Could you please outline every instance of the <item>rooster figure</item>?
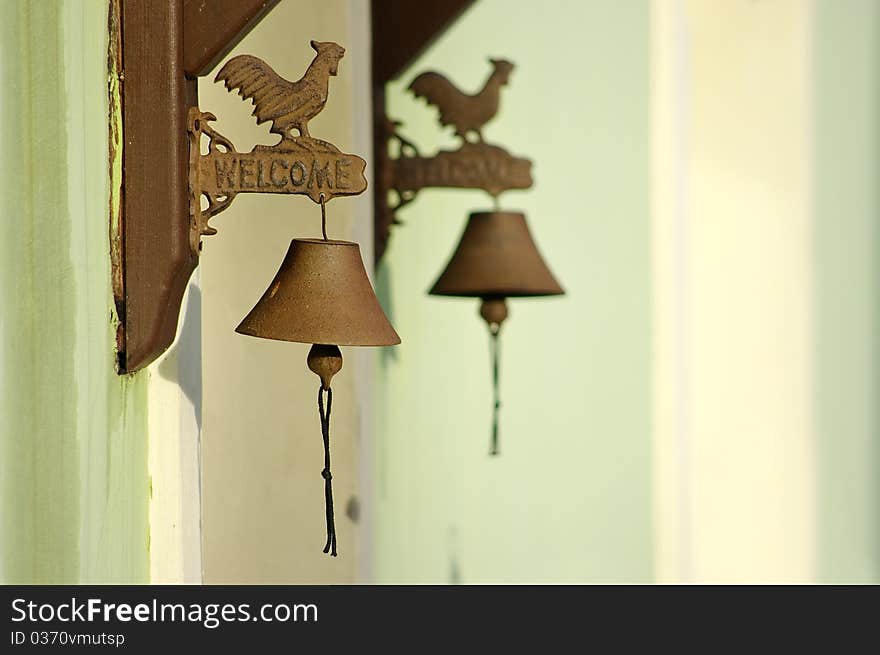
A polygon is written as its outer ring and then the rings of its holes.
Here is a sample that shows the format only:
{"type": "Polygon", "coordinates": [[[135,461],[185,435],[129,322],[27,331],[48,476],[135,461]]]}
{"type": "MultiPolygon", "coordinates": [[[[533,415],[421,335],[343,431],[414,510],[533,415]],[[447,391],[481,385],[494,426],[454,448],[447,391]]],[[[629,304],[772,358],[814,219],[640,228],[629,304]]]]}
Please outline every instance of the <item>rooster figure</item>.
{"type": "Polygon", "coordinates": [[[311,45],[317,54],[300,80],[292,83],[278,75],[270,66],[258,58],[248,55],[240,55],[229,60],[217,74],[215,81],[223,81],[229,91],[237,90],[244,99],[252,99],[254,103],[253,113],[259,123],[272,121],[270,132],[281,135],[283,140],[296,141],[290,130],[295,128],[302,138],[313,140],[308,131],[308,122],[322,111],[328,97],[329,77],[337,75],[339,62],[346,51],[336,43],[311,41],[311,45]]]}
{"type": "Polygon", "coordinates": [[[507,84],[514,66],[510,61],[490,59],[493,69],[482,90],[475,95],[465,94],[443,76],[435,72],[422,73],[410,84],[409,88],[417,98],[424,98],[430,104],[439,108],[441,124],[454,126],[456,135],[467,141],[467,134],[471,132],[475,133],[479,142],[483,141],[481,130],[497,113],[499,108],[501,87],[507,84]]]}

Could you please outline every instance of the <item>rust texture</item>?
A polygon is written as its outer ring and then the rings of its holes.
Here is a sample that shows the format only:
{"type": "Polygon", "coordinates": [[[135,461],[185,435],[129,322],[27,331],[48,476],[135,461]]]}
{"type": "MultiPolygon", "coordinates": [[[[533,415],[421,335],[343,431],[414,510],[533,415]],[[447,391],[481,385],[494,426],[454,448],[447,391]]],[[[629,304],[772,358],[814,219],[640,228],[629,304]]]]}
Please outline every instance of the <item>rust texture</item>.
{"type": "Polygon", "coordinates": [[[264,338],[305,343],[344,346],[383,346],[400,344],[400,339],[385,315],[375,295],[365,269],[358,244],[352,242],[315,239],[295,239],[273,280],[261,298],[236,329],[238,333],[264,338]]]}
{"type": "Polygon", "coordinates": [[[308,124],[324,107],[328,98],[330,77],[337,74],[340,59],[344,56],[344,49],[336,43],[311,41],[316,55],[300,80],[292,83],[280,76],[264,61],[249,55],[241,55],[227,61],[215,79],[224,82],[227,88],[254,102],[254,115],[258,122],[272,122],[270,132],[280,135],[281,141],[274,146],[258,145],[249,153],[238,153],[233,144],[208,124],[216,118],[211,114],[191,107],[189,116],[190,154],[189,183],[190,189],[191,243],[195,253],[199,251],[201,236],[215,234],[216,230],[207,224],[210,218],[227,208],[238,193],[277,193],[306,195],[317,203],[325,203],[337,196],[360,195],[368,186],[364,175],[366,162],[359,156],[342,152],[330,142],[314,137],[309,133],[308,124]],[[201,153],[203,135],[208,136],[208,152],[201,153]],[[203,197],[208,207],[201,207],[203,197]]]}
{"type": "Polygon", "coordinates": [[[192,78],[207,75],[251,29],[263,19],[269,11],[277,5],[280,0],[183,0],[184,28],[184,42],[183,65],[186,75],[192,78]]]}
{"type": "Polygon", "coordinates": [[[190,186],[191,244],[195,252],[199,252],[201,236],[216,234],[216,229],[208,224],[209,219],[227,208],[238,193],[275,193],[308,195],[315,203],[327,202],[337,196],[358,195],[366,189],[367,183],[364,173],[366,162],[358,156],[331,150],[308,150],[298,145],[291,147],[284,141],[273,147],[257,146],[249,153],[238,153],[231,142],[212,128],[209,123],[215,119],[214,115],[192,107],[189,117],[190,151],[190,186]],[[208,137],[208,150],[205,155],[200,152],[202,134],[208,137]],[[201,207],[201,198],[207,199],[207,207],[201,207]]]}
{"type": "Polygon", "coordinates": [[[215,81],[224,83],[228,90],[237,92],[245,99],[254,100],[254,114],[258,123],[271,122],[270,132],[280,135],[284,146],[289,149],[301,148],[320,149],[333,146],[310,136],[307,123],[322,111],[327,101],[329,92],[329,78],[338,74],[339,63],[345,53],[345,49],[333,42],[318,42],[313,40],[310,45],[317,53],[300,80],[291,82],[278,75],[266,62],[250,55],[240,55],[229,60],[217,74],[215,81]],[[292,128],[298,130],[296,135],[291,133],[292,128]]]}
{"type": "Polygon", "coordinates": [[[416,145],[401,135],[401,123],[385,118],[378,135],[385,147],[379,150],[377,165],[378,198],[382,200],[377,209],[376,223],[377,251],[383,253],[392,227],[399,222],[396,217],[397,211],[414,200],[422,188],[466,188],[483,190],[495,197],[506,190],[527,189],[533,185],[530,160],[512,155],[499,145],[489,144],[483,139],[483,129],[499,112],[502,89],[509,81],[514,65],[507,60],[490,59],[491,71],[482,88],[473,95],[463,92],[441,74],[430,71],[418,75],[408,87],[417,98],[423,98],[438,109],[440,124],[452,127],[461,142],[456,150],[441,151],[430,157],[421,156],[416,145]],[[389,150],[392,144],[396,144],[397,158],[393,157],[389,150]]]}

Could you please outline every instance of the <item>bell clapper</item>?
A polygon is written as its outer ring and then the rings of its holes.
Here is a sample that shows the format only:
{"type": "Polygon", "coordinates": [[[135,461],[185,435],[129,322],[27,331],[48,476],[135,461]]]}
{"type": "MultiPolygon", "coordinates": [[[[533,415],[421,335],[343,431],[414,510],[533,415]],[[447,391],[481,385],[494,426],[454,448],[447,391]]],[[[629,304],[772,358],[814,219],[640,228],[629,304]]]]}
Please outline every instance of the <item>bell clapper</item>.
{"type": "Polygon", "coordinates": [[[482,299],[480,307],[480,314],[489,326],[490,330],[497,333],[500,329],[501,325],[508,315],[508,310],[505,297],[487,297],[482,299]]]}
{"type": "Polygon", "coordinates": [[[329,390],[333,376],[339,372],[343,365],[342,355],[337,345],[314,344],[309,351],[307,359],[307,363],[310,370],[320,377],[323,390],[329,390]]]}
{"type": "Polygon", "coordinates": [[[327,540],[323,549],[324,553],[330,553],[333,557],[337,557],[337,546],[333,505],[329,434],[329,428],[332,405],[332,396],[331,381],[333,376],[341,370],[343,363],[341,352],[336,345],[314,344],[310,350],[307,359],[308,368],[320,377],[321,383],[318,390],[318,405],[324,449],[324,467],[321,474],[325,482],[325,507],[327,534],[327,540]],[[325,391],[327,396],[326,411],[324,404],[324,397],[325,391]]]}
{"type": "Polygon", "coordinates": [[[501,326],[509,314],[505,297],[487,297],[482,300],[480,308],[480,315],[487,323],[490,333],[490,347],[493,388],[493,414],[490,455],[499,455],[498,438],[499,413],[501,404],[499,386],[499,349],[498,338],[501,326]]]}

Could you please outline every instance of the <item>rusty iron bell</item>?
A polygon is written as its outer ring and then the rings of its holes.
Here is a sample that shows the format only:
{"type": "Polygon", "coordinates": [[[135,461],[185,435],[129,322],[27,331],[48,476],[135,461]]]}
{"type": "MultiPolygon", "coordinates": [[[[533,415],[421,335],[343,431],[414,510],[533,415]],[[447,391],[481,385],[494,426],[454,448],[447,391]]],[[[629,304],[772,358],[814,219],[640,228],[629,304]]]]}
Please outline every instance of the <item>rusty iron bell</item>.
{"type": "Polygon", "coordinates": [[[482,298],[481,315],[488,324],[500,326],[507,315],[504,299],[510,297],[564,295],[563,290],[544,261],[532,237],[524,213],[508,211],[484,211],[472,213],[455,251],[431,290],[430,295],[473,297],[482,298]]]}
{"type": "Polygon", "coordinates": [[[493,420],[490,454],[498,455],[498,412],[500,408],[499,387],[498,336],[502,324],[508,315],[506,298],[561,295],[565,293],[545,263],[532,237],[524,213],[509,211],[484,211],[471,213],[456,249],[429,293],[436,296],[481,297],[480,314],[489,327],[494,397],[493,420]]]}
{"type": "Polygon", "coordinates": [[[307,359],[308,368],[319,376],[318,403],[325,458],[322,473],[324,481],[327,536],[324,552],[337,556],[330,462],[329,428],[332,403],[331,379],[342,369],[343,359],[338,346],[383,346],[400,344],[400,338],[389,322],[376,297],[365,269],[358,244],[352,242],[323,239],[294,239],[275,277],[258,302],[236,328],[237,333],[263,338],[313,344],[307,359]]]}
{"type": "Polygon", "coordinates": [[[400,344],[400,338],[389,322],[376,297],[365,269],[358,244],[346,241],[311,239],[294,239],[275,277],[261,298],[235,330],[239,333],[264,338],[305,343],[345,346],[383,346],[400,344]]]}

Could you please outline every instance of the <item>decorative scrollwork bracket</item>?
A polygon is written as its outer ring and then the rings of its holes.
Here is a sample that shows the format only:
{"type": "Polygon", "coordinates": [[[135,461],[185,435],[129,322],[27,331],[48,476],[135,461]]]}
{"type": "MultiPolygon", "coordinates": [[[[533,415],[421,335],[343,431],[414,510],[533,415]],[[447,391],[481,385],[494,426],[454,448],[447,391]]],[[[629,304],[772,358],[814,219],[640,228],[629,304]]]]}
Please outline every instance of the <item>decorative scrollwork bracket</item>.
{"type": "Polygon", "coordinates": [[[421,73],[408,88],[415,96],[438,108],[440,124],[452,127],[461,141],[457,149],[440,151],[429,157],[422,156],[414,144],[400,134],[401,122],[378,116],[377,138],[384,145],[378,148],[377,175],[378,180],[375,248],[378,258],[384,250],[393,225],[402,224],[396,213],[415,199],[420,190],[428,188],[484,189],[494,200],[503,191],[529,188],[533,185],[530,160],[512,155],[503,148],[483,141],[482,127],[496,116],[499,108],[501,88],[506,85],[514,66],[509,61],[489,59],[493,69],[482,90],[472,96],[462,92],[444,76],[435,72],[421,73]],[[396,143],[396,157],[391,153],[396,143]]]}
{"type": "MultiPolygon", "coordinates": [[[[232,57],[222,67],[214,81],[223,82],[227,89],[253,102],[256,123],[271,123],[270,132],[280,138],[274,145],[258,145],[243,153],[212,125],[215,115],[191,106],[182,111],[186,98],[183,71],[171,67],[165,75],[150,76],[151,68],[140,66],[123,88],[126,105],[122,120],[132,139],[124,138],[124,192],[118,222],[111,231],[114,295],[119,324],[117,331],[118,372],[130,373],[150,364],[175,341],[181,303],[191,274],[198,264],[203,236],[217,234],[210,220],[230,206],[239,193],[301,194],[322,205],[321,218],[326,220],[325,204],[337,197],[361,194],[367,188],[365,160],[309,133],[309,122],[322,111],[345,50],[336,43],[311,41],[314,56],[297,82],[284,79],[262,60],[246,54],[232,57]],[[160,80],[163,89],[174,84],[174,95],[156,97],[169,138],[156,138],[157,147],[150,147],[152,135],[138,128],[150,118],[149,104],[155,91],[142,85],[145,78],[160,80]],[[151,171],[159,181],[160,193],[144,182],[151,171]],[[149,214],[153,206],[162,214],[149,214]]],[[[179,39],[169,37],[164,46],[179,54],[179,39]]],[[[171,15],[158,14],[172,31],[171,15]]]]}
{"type": "Polygon", "coordinates": [[[229,90],[238,90],[242,97],[254,100],[257,122],[272,121],[270,131],[282,137],[276,145],[256,145],[250,153],[239,153],[230,141],[208,124],[217,117],[196,107],[190,108],[188,116],[191,245],[195,254],[201,250],[201,237],[216,234],[216,229],[209,224],[210,219],[227,208],[239,193],[274,193],[307,195],[314,203],[328,202],[335,197],[357,195],[366,190],[365,160],[356,155],[342,152],[333,143],[310,136],[307,122],[320,112],[327,100],[327,78],[334,74],[344,50],[335,43],[311,42],[317,54],[300,82],[292,83],[280,77],[263,61],[246,54],[230,59],[217,75],[217,81],[224,81],[229,90]]]}

